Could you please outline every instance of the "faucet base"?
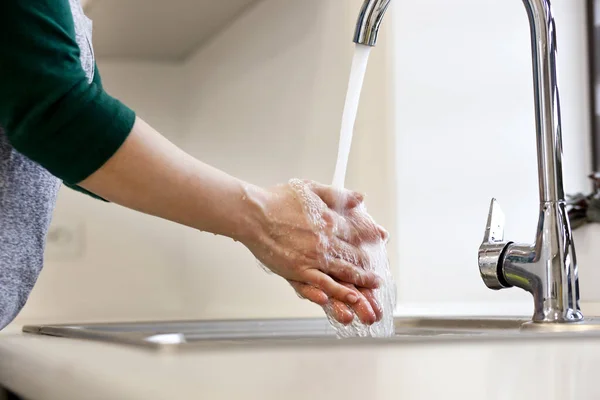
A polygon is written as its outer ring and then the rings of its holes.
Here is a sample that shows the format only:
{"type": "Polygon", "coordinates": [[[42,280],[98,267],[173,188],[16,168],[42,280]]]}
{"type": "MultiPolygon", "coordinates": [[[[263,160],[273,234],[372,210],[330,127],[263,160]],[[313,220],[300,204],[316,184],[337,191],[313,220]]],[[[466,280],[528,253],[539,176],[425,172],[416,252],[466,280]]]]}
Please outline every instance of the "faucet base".
{"type": "Polygon", "coordinates": [[[558,333],[563,332],[575,332],[596,331],[600,331],[600,318],[596,317],[592,318],[586,318],[580,321],[559,323],[553,322],[536,322],[530,321],[522,324],[520,330],[525,331],[558,333]]]}

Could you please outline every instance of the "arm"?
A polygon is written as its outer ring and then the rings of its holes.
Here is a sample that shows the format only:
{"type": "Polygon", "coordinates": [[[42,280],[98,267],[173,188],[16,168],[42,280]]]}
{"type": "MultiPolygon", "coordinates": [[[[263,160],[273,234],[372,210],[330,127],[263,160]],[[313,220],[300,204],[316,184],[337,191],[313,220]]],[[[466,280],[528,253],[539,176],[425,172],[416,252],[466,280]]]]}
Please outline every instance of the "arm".
{"type": "MultiPolygon", "coordinates": [[[[137,117],[133,111],[104,91],[99,81],[89,83],[80,64],[69,0],[0,0],[0,13],[3,17],[0,32],[0,121],[15,149],[44,167],[71,187],[80,187],[105,199],[139,211],[183,224],[201,230],[227,236],[240,241],[266,266],[289,281],[322,289],[327,295],[351,304],[360,303],[360,292],[337,282],[341,281],[364,287],[377,287],[377,279],[373,274],[336,256],[343,253],[360,264],[360,251],[350,243],[357,238],[365,238],[378,231],[376,226],[357,228],[327,208],[322,200],[334,194],[330,188],[307,186],[306,193],[318,207],[320,217],[328,222],[326,227],[315,226],[307,216],[305,201],[293,187],[285,185],[267,190],[250,185],[198,161],[181,151],[137,117]],[[329,245],[326,249],[322,248],[324,238],[329,245]]],[[[346,192],[346,207],[356,206],[356,196],[346,192]]]]}
{"type": "MultiPolygon", "coordinates": [[[[193,158],[172,144],[142,120],[138,118],[126,142],[105,165],[81,183],[82,187],[111,201],[142,212],[164,218],[201,230],[230,237],[245,244],[261,262],[273,271],[286,278],[301,296],[324,307],[330,303],[329,296],[334,299],[331,305],[334,317],[343,323],[352,323],[353,313],[345,304],[349,303],[364,323],[373,323],[382,317],[382,311],[371,291],[364,288],[377,286],[375,277],[347,263],[329,261],[329,266],[322,269],[342,281],[355,283],[359,288],[346,284],[340,285],[326,275],[307,268],[310,264],[319,265],[320,258],[298,262],[297,250],[312,250],[320,247],[319,241],[315,242],[314,227],[306,225],[305,211],[296,194],[283,187],[274,193],[244,182],[193,158]],[[282,237],[293,238],[290,242],[277,241],[282,237]],[[290,211],[287,215],[281,212],[282,207],[290,211]],[[268,217],[278,215],[276,221],[268,217]]],[[[318,185],[314,190],[333,208],[338,208],[337,197],[329,188],[318,185]]],[[[367,220],[355,221],[363,225],[365,233],[380,232],[385,239],[387,234],[380,231],[367,220]]],[[[351,196],[345,207],[356,207],[361,200],[351,196]]],[[[351,231],[339,222],[340,231],[351,231]]],[[[346,247],[350,256],[356,252],[346,247]]],[[[335,242],[336,238],[329,237],[326,241],[335,242]]],[[[336,215],[327,214],[335,222],[336,215]]]]}
{"type": "Polygon", "coordinates": [[[259,220],[261,209],[255,202],[260,200],[263,195],[262,190],[201,162],[190,156],[170,142],[138,117],[128,138],[118,151],[97,171],[80,183],[81,187],[110,201],[141,212],[170,220],[196,229],[230,237],[240,241],[249,240],[253,232],[260,231],[259,220]]]}

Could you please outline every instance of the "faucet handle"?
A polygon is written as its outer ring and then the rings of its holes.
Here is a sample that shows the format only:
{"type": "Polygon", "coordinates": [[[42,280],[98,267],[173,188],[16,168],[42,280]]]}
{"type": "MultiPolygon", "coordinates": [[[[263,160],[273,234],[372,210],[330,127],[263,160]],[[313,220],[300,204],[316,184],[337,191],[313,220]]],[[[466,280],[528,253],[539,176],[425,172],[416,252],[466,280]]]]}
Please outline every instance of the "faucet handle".
{"type": "Polygon", "coordinates": [[[496,199],[492,199],[489,210],[486,228],[483,241],[479,249],[478,260],[481,277],[488,288],[496,290],[506,288],[511,286],[506,281],[501,271],[502,261],[505,249],[510,243],[504,242],[504,232],[505,216],[496,199]]]}
{"type": "Polygon", "coordinates": [[[505,216],[498,203],[494,197],[491,201],[483,243],[488,243],[490,244],[502,242],[504,239],[504,234],[505,216]]]}

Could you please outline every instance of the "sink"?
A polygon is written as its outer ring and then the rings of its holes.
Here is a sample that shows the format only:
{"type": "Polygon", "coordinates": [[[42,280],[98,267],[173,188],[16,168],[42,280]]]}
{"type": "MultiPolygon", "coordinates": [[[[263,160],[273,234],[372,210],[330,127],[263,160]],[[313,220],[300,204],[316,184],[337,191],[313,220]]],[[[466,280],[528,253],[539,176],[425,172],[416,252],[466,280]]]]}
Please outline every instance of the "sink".
{"type": "Polygon", "coordinates": [[[380,343],[420,341],[500,339],[553,337],[577,334],[577,337],[586,336],[600,337],[600,324],[569,324],[568,328],[556,329],[554,324],[547,324],[548,329],[542,329],[540,324],[533,324],[534,329],[530,329],[529,318],[519,317],[415,318],[395,317],[395,335],[390,338],[367,338],[337,339],[334,330],[325,318],[270,319],[250,320],[167,321],[157,322],[38,325],[27,325],[22,330],[27,333],[67,338],[93,340],[162,350],[169,349],[181,349],[206,346],[259,343],[279,344],[326,343],[380,343]]]}

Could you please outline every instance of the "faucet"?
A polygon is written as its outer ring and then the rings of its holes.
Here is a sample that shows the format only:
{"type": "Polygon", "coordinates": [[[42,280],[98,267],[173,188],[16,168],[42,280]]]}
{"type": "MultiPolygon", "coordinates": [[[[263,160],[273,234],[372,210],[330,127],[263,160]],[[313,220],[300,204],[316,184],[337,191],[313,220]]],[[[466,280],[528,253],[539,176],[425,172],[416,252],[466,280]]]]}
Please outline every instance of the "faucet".
{"type": "MultiPolygon", "coordinates": [[[[534,310],[531,323],[538,325],[542,323],[572,323],[584,320],[579,304],[578,275],[573,237],[567,212],[563,185],[561,116],[556,67],[556,57],[557,43],[555,21],[552,12],[550,0],[523,0],[529,18],[533,61],[533,84],[535,99],[535,115],[540,209],[535,241],[532,245],[504,241],[504,215],[495,198],[491,202],[484,237],[478,252],[478,261],[481,278],[487,287],[494,290],[517,287],[533,294],[534,310]]],[[[380,25],[391,0],[365,0],[360,12],[354,36],[354,43],[370,46],[376,46],[380,25]]]]}

